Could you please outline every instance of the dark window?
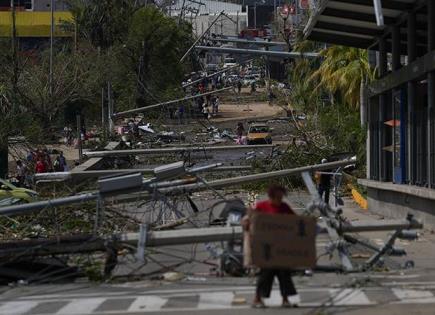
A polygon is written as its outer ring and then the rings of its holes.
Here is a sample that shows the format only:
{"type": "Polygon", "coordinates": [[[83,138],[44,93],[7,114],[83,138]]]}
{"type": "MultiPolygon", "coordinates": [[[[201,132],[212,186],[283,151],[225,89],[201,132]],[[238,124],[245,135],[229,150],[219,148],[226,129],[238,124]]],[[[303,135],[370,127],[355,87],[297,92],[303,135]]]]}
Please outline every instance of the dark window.
{"type": "MultiPolygon", "coordinates": [[[[33,8],[32,5],[32,0],[14,0],[14,3],[16,7],[20,7],[26,9],[26,10],[30,10],[33,8]]],[[[11,1],[9,0],[0,0],[0,8],[10,8],[11,6],[11,1]]]]}
{"type": "Polygon", "coordinates": [[[9,1],[11,0],[0,0],[0,7],[10,7],[11,2],[9,1]]]}
{"type": "Polygon", "coordinates": [[[25,0],[21,2],[24,2],[24,6],[26,10],[30,10],[33,9],[32,4],[32,0],[25,0]]]}

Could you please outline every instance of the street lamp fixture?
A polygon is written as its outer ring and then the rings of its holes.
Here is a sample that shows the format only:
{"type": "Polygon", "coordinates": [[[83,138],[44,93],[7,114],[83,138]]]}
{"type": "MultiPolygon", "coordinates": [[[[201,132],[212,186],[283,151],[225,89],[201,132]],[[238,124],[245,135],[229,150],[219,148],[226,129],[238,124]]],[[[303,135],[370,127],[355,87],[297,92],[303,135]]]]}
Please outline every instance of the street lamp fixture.
{"type": "Polygon", "coordinates": [[[281,8],[279,13],[281,17],[284,21],[284,24],[288,18],[290,11],[289,6],[286,4],[284,4],[281,8]]]}

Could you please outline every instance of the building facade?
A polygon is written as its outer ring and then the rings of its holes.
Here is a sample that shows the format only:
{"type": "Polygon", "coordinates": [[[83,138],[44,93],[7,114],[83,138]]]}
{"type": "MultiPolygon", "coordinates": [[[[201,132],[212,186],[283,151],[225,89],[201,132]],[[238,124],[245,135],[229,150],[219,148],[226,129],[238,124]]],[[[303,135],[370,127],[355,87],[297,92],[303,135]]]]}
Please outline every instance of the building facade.
{"type": "Polygon", "coordinates": [[[394,217],[402,217],[408,213],[413,213],[431,225],[435,224],[435,59],[435,0],[404,0],[382,1],[382,14],[376,14],[372,0],[318,0],[315,11],[305,29],[305,36],[309,39],[322,42],[368,49],[371,62],[377,67],[379,78],[367,87],[369,102],[366,109],[367,119],[367,178],[359,182],[367,187],[369,208],[374,211],[394,217]]]}
{"type": "Polygon", "coordinates": [[[169,9],[169,14],[176,18],[182,18],[192,23],[193,30],[197,36],[202,35],[214,21],[219,13],[223,11],[225,12],[225,16],[220,17],[216,23],[212,27],[210,31],[212,33],[221,35],[236,35],[248,25],[246,9],[242,4],[231,2],[208,0],[203,0],[199,1],[195,0],[178,0],[173,2],[173,4],[169,9]]]}

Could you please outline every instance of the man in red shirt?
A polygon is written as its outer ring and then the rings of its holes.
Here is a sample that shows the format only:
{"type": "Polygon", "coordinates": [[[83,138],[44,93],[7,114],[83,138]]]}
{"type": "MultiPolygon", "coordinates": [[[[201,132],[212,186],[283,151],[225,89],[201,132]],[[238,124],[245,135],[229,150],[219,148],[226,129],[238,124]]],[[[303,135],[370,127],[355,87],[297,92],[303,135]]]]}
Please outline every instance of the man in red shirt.
{"type": "Polygon", "coordinates": [[[42,160],[42,158],[38,158],[38,159],[35,166],[35,172],[38,173],[44,173],[46,172],[46,168],[45,164],[42,160]]]}
{"type": "MultiPolygon", "coordinates": [[[[275,276],[278,277],[281,294],[283,299],[282,306],[285,307],[297,307],[297,304],[291,304],[288,299],[289,296],[298,295],[292,280],[292,275],[290,270],[274,269],[263,269],[260,270],[257,280],[256,294],[253,303],[253,307],[260,308],[264,308],[265,306],[262,298],[269,298],[275,276]]],[[[267,214],[281,214],[296,215],[289,205],[282,201],[287,192],[284,187],[277,185],[271,185],[268,190],[268,195],[269,199],[264,201],[258,202],[253,210],[259,212],[267,214]]],[[[247,230],[249,229],[249,220],[246,216],[242,222],[243,227],[247,230]]]]}

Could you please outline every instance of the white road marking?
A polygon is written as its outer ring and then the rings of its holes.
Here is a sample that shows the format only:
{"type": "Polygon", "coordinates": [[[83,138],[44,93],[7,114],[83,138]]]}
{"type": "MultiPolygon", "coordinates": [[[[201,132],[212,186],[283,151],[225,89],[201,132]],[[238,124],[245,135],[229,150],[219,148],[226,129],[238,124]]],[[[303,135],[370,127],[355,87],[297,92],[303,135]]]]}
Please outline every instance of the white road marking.
{"type": "Polygon", "coordinates": [[[234,293],[232,292],[217,292],[215,293],[201,293],[199,296],[199,302],[197,308],[202,310],[207,309],[227,309],[232,307],[232,303],[234,298],[234,293]]]}
{"type": "Polygon", "coordinates": [[[56,299],[70,299],[92,297],[102,297],[111,296],[115,297],[120,296],[124,296],[129,297],[129,292],[98,292],[92,293],[90,292],[76,293],[70,292],[72,293],[58,294],[52,294],[40,295],[42,294],[34,295],[30,294],[19,297],[17,297],[17,299],[24,300],[36,300],[41,299],[45,300],[56,299]]]}
{"type": "MultiPolygon", "coordinates": [[[[275,306],[283,304],[282,303],[282,298],[281,294],[279,290],[273,290],[269,299],[265,299],[266,304],[271,306],[275,306]]],[[[291,296],[289,297],[289,301],[290,303],[294,303],[301,304],[301,300],[299,295],[295,295],[297,296],[291,296]]]]}
{"type": "Polygon", "coordinates": [[[268,305],[272,306],[279,305],[282,303],[282,297],[280,291],[276,290],[273,290],[271,293],[271,294],[270,298],[266,299],[265,298],[265,303],[268,305]]]}
{"type": "Polygon", "coordinates": [[[435,281],[414,281],[410,282],[400,281],[394,281],[392,282],[385,282],[381,284],[384,286],[425,286],[431,286],[435,285],[435,281]]]}
{"type": "Polygon", "coordinates": [[[424,303],[428,304],[431,303],[435,303],[435,298],[432,292],[424,290],[415,290],[405,289],[393,288],[392,290],[395,295],[401,300],[395,303],[406,304],[415,304],[424,303]]]}
{"type": "Polygon", "coordinates": [[[63,307],[56,313],[57,315],[80,314],[88,314],[93,312],[100,305],[105,301],[108,299],[104,298],[85,298],[83,299],[76,299],[72,301],[63,307]]]}
{"type": "Polygon", "coordinates": [[[33,308],[38,305],[38,302],[32,301],[20,302],[22,301],[11,301],[13,302],[8,302],[0,304],[0,314],[16,315],[20,315],[25,313],[29,311],[33,308]]]}
{"type": "Polygon", "coordinates": [[[333,298],[332,301],[332,305],[338,306],[353,305],[371,305],[376,303],[370,301],[365,293],[360,289],[344,289],[342,290],[330,290],[330,293],[333,298]]]}
{"type": "MultiPolygon", "coordinates": [[[[207,292],[228,292],[228,287],[206,288],[200,289],[196,288],[174,289],[150,290],[139,291],[137,290],[132,291],[114,292],[79,293],[63,294],[34,295],[32,295],[17,297],[17,300],[26,300],[57,301],[60,299],[68,300],[95,297],[133,298],[140,297],[144,295],[179,295],[179,296],[196,294],[207,292]]],[[[255,286],[241,286],[239,287],[234,287],[233,292],[241,292],[248,293],[255,292],[255,286]]],[[[314,287],[312,288],[306,288],[298,289],[298,292],[316,292],[327,291],[328,289],[321,287],[318,288],[314,287]]]]}
{"type": "MultiPolygon", "coordinates": [[[[228,290],[226,291],[207,292],[175,294],[155,295],[143,295],[135,298],[131,304],[125,307],[124,313],[142,313],[153,312],[163,310],[166,312],[189,311],[206,310],[242,309],[250,307],[250,301],[242,305],[232,305],[234,298],[239,293],[249,294],[253,296],[253,290],[248,291],[240,290],[228,290]],[[199,296],[198,304],[188,307],[184,307],[175,305],[162,309],[167,303],[170,298],[176,296],[178,299],[181,295],[187,298],[194,296],[199,296]]],[[[316,307],[321,305],[330,306],[350,306],[375,305],[379,302],[369,300],[363,289],[333,289],[305,288],[298,291],[306,293],[298,301],[294,300],[290,302],[299,302],[300,307],[316,307]],[[324,301],[327,296],[332,298],[328,301],[324,301]],[[327,294],[321,294],[321,299],[319,295],[322,291],[327,294]],[[313,295],[310,298],[310,291],[313,295]]],[[[71,315],[92,314],[97,311],[99,306],[106,301],[118,298],[116,297],[97,298],[88,298],[63,300],[61,299],[56,301],[66,303],[55,315],[71,315]]],[[[405,304],[430,303],[435,304],[435,297],[433,293],[427,290],[416,290],[392,288],[388,289],[378,290],[379,292],[392,291],[398,300],[389,301],[389,304],[396,304],[400,303],[405,304]]],[[[24,301],[20,300],[0,303],[0,314],[17,315],[32,314],[31,309],[48,300],[42,300],[24,301]]],[[[277,306],[281,304],[282,300],[279,289],[272,290],[271,298],[265,301],[267,305],[273,306],[277,306]]],[[[105,314],[109,315],[114,313],[114,311],[106,310],[97,313],[101,315],[105,314]]],[[[130,299],[135,296],[129,296],[130,299]]],[[[119,314],[119,310],[115,311],[119,314]]]]}
{"type": "Polygon", "coordinates": [[[364,274],[360,275],[355,275],[355,277],[362,278],[384,279],[414,279],[419,278],[422,276],[419,274],[401,275],[378,275],[372,274],[374,275],[367,275],[364,274]]]}
{"type": "Polygon", "coordinates": [[[129,306],[128,312],[142,312],[157,311],[159,310],[167,303],[168,299],[156,296],[142,296],[137,298],[136,298],[134,302],[129,306]]]}

